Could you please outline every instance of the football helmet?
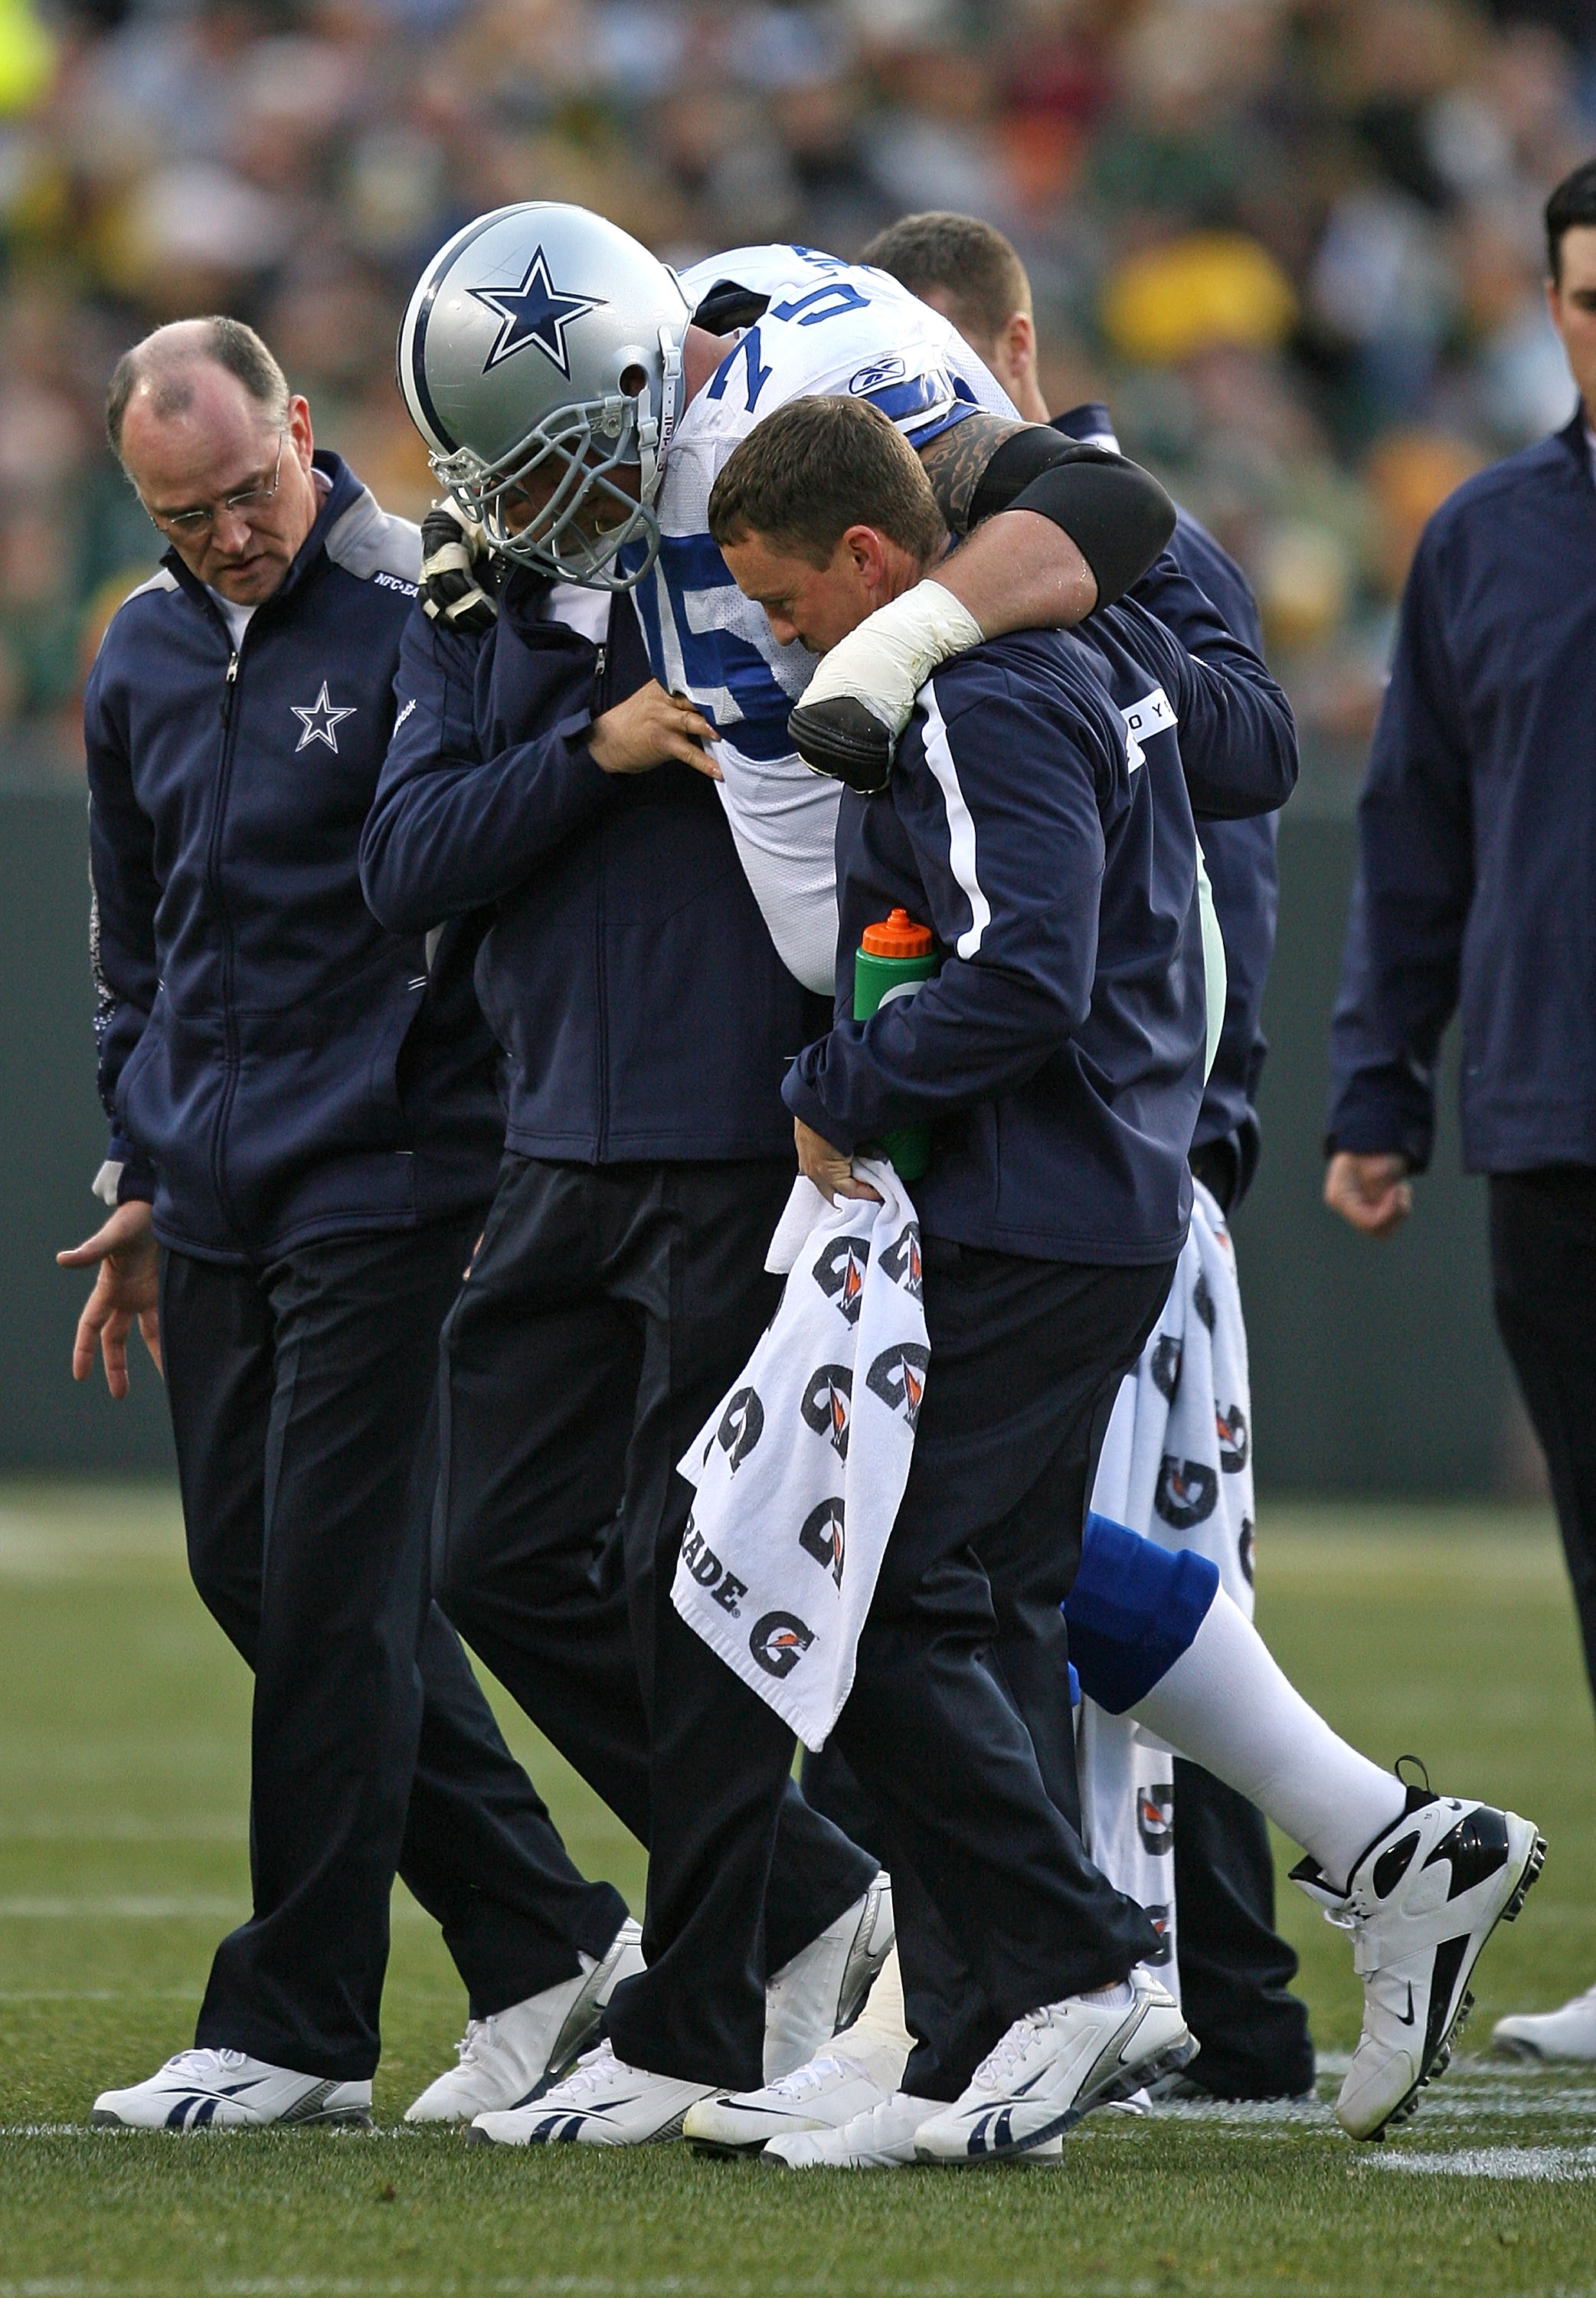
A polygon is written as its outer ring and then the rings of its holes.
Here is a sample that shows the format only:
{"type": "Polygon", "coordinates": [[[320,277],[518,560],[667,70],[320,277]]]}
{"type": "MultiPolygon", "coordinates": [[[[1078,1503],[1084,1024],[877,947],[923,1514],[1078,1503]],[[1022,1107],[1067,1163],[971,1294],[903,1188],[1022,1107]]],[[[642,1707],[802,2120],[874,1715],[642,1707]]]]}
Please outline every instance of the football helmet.
{"type": "Polygon", "coordinates": [[[398,339],[398,381],[438,476],[495,552],[574,583],[601,590],[630,589],[652,565],[659,542],[653,505],[682,401],[682,347],[690,312],[674,274],[628,235],[594,212],[563,203],[529,201],[482,216],[453,236],[427,266],[410,299],[398,339]]]}

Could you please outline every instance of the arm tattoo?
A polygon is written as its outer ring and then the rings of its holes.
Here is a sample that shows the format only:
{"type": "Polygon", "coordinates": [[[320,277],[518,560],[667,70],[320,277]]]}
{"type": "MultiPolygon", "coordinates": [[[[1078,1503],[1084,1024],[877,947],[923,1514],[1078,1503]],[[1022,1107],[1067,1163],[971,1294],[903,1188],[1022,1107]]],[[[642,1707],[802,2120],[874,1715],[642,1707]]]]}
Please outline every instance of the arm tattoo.
{"type": "Polygon", "coordinates": [[[970,415],[917,450],[945,519],[952,533],[961,537],[968,532],[971,508],[980,482],[995,453],[1008,439],[1031,426],[984,410],[970,415]]]}

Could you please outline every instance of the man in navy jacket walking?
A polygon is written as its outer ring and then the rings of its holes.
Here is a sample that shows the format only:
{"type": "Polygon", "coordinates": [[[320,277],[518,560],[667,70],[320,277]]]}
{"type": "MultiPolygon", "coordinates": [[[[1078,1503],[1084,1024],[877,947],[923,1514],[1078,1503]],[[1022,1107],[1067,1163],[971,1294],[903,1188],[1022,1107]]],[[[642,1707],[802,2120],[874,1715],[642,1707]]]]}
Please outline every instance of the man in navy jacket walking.
{"type": "MultiPolygon", "coordinates": [[[[777,1721],[760,1710],[741,1736],[720,1711],[740,1687],[674,1612],[667,1589],[692,1495],[674,1467],[755,1344],[781,1294],[764,1253],[795,1176],[781,1076],[824,1010],[782,966],[743,872],[702,746],[708,723],[652,681],[631,599],[614,600],[600,649],[574,624],[594,599],[515,568],[484,638],[413,615],[400,655],[398,722],[360,852],[372,910],[398,933],[485,914],[475,983],[504,1055],[508,1106],[504,1159],[479,1250],[443,1335],[436,1550],[439,1602],[523,1707],[650,1852],[650,1902],[671,1878],[690,1889],[721,1806],[736,1801],[743,1761],[777,1721]],[[680,1768],[675,1741],[698,1736],[722,1751],[713,1807],[659,1800],[680,1768]]],[[[764,1946],[771,1996],[721,1983],[718,1940],[706,1941],[692,2009],[708,2029],[675,2038],[682,2056],[724,2048],[736,2064],[785,2074],[847,2021],[891,1942],[890,1899],[876,1864],[789,1787],[769,1882],[764,1946]]],[[[503,2143],[534,2142],[545,2117],[517,2094],[475,2126],[503,2143]]]]}
{"type": "MultiPolygon", "coordinates": [[[[1592,1684],[1596,1688],[1596,890],[1592,864],[1596,845],[1596,160],[1568,176],[1546,203],[1550,306],[1581,394],[1565,430],[1481,473],[1450,497],[1425,528],[1406,588],[1394,658],[1360,809],[1360,861],[1332,1034],[1327,1203],[1364,1235],[1388,1236],[1411,1211],[1410,1174],[1424,1171],[1432,1153],[1436,1049],[1454,1008],[1462,1014],[1462,1148],[1467,1169],[1489,1175],[1492,1266],[1497,1321],[1546,1456],[1592,1684]]],[[[1596,1988],[1555,2012],[1499,2021],[1497,2045],[1520,2056],[1596,2060],[1596,1988]]]]}
{"type": "MultiPolygon", "coordinates": [[[[918,2128],[959,2090],[980,2051],[1031,2013],[1046,2056],[1068,2031],[1074,2079],[1052,2055],[990,2139],[994,2154],[1044,2142],[1081,2109],[1093,2030],[1132,2084],[1192,2054],[1178,2011],[1154,1980],[1122,1981],[1157,1943],[1145,1915],[1089,1865],[1048,1773],[1067,1700],[1059,1610],[1075,1558],[1059,1525],[1080,1524],[1096,1417],[1160,1308],[1190,1209],[1186,1150],[1200,1099],[1205,1017],[1192,814],[1173,739],[1150,738],[1145,773],[1131,760],[1110,667],[1076,637],[1036,632],[975,649],[940,673],[923,723],[914,720],[888,795],[867,803],[845,794],[839,822],[839,1013],[847,1013],[859,930],[901,902],[930,921],[950,954],[941,975],[861,1032],[844,1022],[800,1054],[783,1087],[806,1166],[826,1188],[849,1188],[846,1150],[900,1123],[939,1120],[936,1156],[916,1195],[925,1226],[924,1298],[933,1359],[912,1468],[837,1732],[850,1763],[880,1801],[980,1987],[995,2023],[957,2062],[922,2037],[902,2096],[874,2111],[870,2160],[912,2160],[918,2128]],[[1047,1651],[1037,1744],[982,1653],[994,1626],[988,1569],[1009,1581],[1047,1651]],[[980,748],[982,781],[959,785],[967,741],[980,748]],[[889,1045],[913,1053],[901,1077],[881,1068],[889,1045]],[[1152,836],[1154,781],[1174,810],[1152,836]]],[[[823,589],[828,576],[766,546],[799,517],[841,525],[853,505],[881,532],[876,603],[916,577],[946,543],[942,519],[914,451],[873,408],[840,396],[798,401],[770,416],[732,454],[710,496],[709,525],[741,588],[765,608],[777,643],[833,644],[867,609],[862,596],[836,599],[838,624],[809,625],[784,592],[790,576],[823,589]]],[[[612,2053],[539,2102],[567,2137],[600,2143],[623,2101],[661,2084],[707,1941],[741,1940],[744,1969],[757,1934],[759,1849],[768,1857],[792,1743],[760,1721],[760,1704],[724,1670],[764,1767],[717,1810],[697,1872],[650,1881],[649,1970],[618,1988],[606,2023],[612,2053]]],[[[715,1747],[681,1745],[670,1789],[678,1800],[711,1801],[715,1747]]],[[[1195,708],[1202,671],[1147,617],[1169,691],[1195,708]]]]}
{"type": "MultiPolygon", "coordinates": [[[[1311,2086],[1314,2062],[1303,2005],[1287,1990],[1298,1963],[1275,1927],[1273,1860],[1262,1814],[1195,1764],[1176,1760],[1173,1864],[1181,2005],[1203,2050],[1187,2085],[1228,2096],[1296,2095],[1311,2086]]],[[[1262,1145],[1256,1101],[1266,1050],[1261,1011],[1275,938],[1278,896],[1276,812],[1203,822],[1199,834],[1226,954],[1227,993],[1222,1030],[1203,1092],[1188,1161],[1228,1218],[1254,1177],[1262,1145]]],[[[1073,439],[1120,452],[1109,408],[1090,401],[1052,417],[1039,385],[1030,280],[1014,248],[994,227],[972,216],[937,212],[904,217],[877,236],[863,255],[947,316],[1030,421],[1049,422],[1073,439]]],[[[1229,631],[1262,660],[1263,639],[1256,602],[1243,571],[1201,524],[1178,505],[1169,558],[1210,599],[1229,631]]],[[[823,1809],[834,1809],[811,1772],[834,1781],[840,1760],[830,1753],[805,1765],[806,1788],[823,1809]]],[[[846,1787],[833,1814],[848,1825],[846,1787]]]]}
{"type": "Polygon", "coordinates": [[[385,516],[338,457],[314,453],[309,409],[252,330],[219,318],[161,328],[119,363],[107,403],[111,442],[171,550],[112,621],[86,692],[101,1088],[112,1134],[97,1188],[115,1208],[99,1234],[62,1261],[99,1269],[73,1360],[82,1378],[100,1343],[113,1393],[126,1393],[126,1337],[135,1317],[165,1371],[195,1585],[254,1673],[251,1917],[218,1948],[193,2047],[142,2084],[100,2097],[96,2122],[159,2128],[368,2120],[395,1869],[439,1922],[470,1993],[473,2038],[508,2027],[530,2084],[582,2046],[614,1978],[638,1960],[619,1896],[576,1874],[527,1779],[509,1757],[454,1634],[428,1602],[426,1534],[436,1337],[489,1197],[502,1126],[490,1041],[471,991],[472,928],[449,927],[434,944],[381,930],[360,897],[357,845],[393,723],[392,676],[421,569],[416,529],[385,516]]]}

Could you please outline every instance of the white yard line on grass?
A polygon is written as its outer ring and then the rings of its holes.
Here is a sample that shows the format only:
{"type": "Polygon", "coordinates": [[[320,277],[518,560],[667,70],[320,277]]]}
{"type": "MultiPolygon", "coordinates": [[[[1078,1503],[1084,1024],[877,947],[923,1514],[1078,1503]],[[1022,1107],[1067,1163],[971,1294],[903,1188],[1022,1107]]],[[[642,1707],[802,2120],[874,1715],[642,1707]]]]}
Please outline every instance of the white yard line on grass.
{"type": "Polygon", "coordinates": [[[1462,2177],[1501,2180],[1567,2181],[1596,2179],[1596,2146],[1547,2145],[1536,2147],[1495,2146],[1446,2152],[1384,2152],[1361,2158],[1369,2169],[1412,2174],[1462,2177]]]}

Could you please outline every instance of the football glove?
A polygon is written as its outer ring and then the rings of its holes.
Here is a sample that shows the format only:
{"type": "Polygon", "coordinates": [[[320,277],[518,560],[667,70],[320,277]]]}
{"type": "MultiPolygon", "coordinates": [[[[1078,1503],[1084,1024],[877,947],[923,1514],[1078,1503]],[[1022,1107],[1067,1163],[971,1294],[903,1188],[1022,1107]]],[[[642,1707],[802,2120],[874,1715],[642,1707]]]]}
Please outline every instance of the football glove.
{"type": "Polygon", "coordinates": [[[468,520],[452,498],[446,497],[432,508],[422,522],[421,600],[425,615],[448,628],[470,636],[484,636],[492,628],[498,613],[499,566],[484,542],[482,527],[468,520]]]}

